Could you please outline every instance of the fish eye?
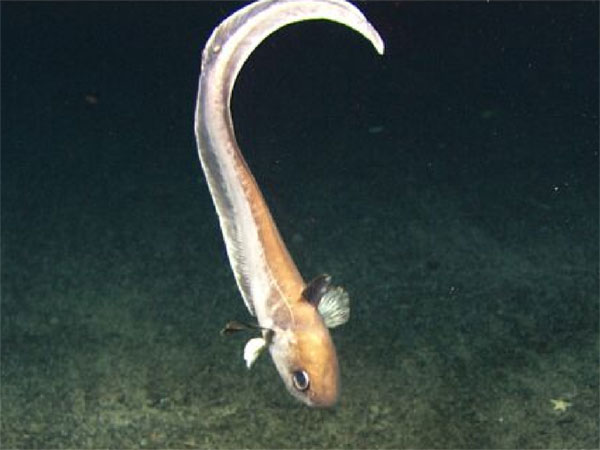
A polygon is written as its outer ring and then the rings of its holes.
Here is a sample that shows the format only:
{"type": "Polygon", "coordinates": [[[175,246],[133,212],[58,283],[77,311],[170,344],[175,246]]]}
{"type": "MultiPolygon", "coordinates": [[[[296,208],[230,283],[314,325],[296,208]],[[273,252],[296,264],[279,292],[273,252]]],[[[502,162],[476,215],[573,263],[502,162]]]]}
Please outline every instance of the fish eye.
{"type": "Polygon", "coordinates": [[[296,389],[300,391],[304,391],[308,389],[310,381],[308,374],[303,370],[297,370],[292,373],[292,380],[294,385],[296,389]]]}

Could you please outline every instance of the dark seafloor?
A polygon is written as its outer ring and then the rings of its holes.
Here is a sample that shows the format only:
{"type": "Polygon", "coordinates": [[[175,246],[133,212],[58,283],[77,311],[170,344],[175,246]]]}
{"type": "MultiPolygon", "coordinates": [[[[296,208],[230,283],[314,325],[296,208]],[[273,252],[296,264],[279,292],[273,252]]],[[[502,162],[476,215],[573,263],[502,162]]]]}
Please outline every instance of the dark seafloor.
{"type": "Polygon", "coordinates": [[[196,154],[193,119],[201,51],[212,29],[241,3],[97,3],[1,3],[1,448],[598,448],[599,412],[598,389],[598,2],[394,2],[358,4],[386,40],[386,55],[380,58],[362,37],[336,24],[312,22],[290,26],[266,40],[244,68],[234,91],[233,108],[238,139],[290,250],[306,280],[327,271],[351,293],[352,313],[350,323],[333,331],[341,365],[343,392],[336,409],[310,410],[288,396],[268,356],[248,372],[241,357],[245,337],[222,338],[218,332],[228,319],[250,320],[229,268],[218,223],[196,154]]]}

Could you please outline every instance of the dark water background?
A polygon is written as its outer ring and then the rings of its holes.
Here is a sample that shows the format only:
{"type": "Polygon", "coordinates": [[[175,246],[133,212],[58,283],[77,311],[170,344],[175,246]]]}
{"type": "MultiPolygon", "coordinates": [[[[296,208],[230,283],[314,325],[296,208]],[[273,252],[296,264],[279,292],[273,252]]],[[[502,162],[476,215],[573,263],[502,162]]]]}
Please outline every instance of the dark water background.
{"type": "Polygon", "coordinates": [[[245,66],[234,90],[233,107],[237,137],[290,250],[306,280],[326,271],[348,289],[352,300],[352,321],[333,332],[341,362],[343,394],[334,410],[310,410],[289,398],[268,357],[247,372],[242,359],[243,338],[222,339],[217,332],[228,319],[249,319],[228,266],[218,224],[197,157],[193,132],[193,115],[201,51],[213,27],[242,4],[226,2],[2,3],[1,241],[1,448],[426,448],[598,448],[598,2],[443,3],[373,2],[359,5],[386,41],[386,55],[380,58],[358,34],[327,22],[312,22],[291,26],[268,38],[245,66]],[[564,411],[554,409],[551,399],[569,402],[564,411]]]}

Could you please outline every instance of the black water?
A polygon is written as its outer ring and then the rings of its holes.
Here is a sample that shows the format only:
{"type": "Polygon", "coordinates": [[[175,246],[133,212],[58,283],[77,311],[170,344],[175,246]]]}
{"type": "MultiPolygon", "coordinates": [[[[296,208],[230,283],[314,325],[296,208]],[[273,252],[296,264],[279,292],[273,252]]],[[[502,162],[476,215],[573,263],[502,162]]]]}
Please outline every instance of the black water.
{"type": "Polygon", "coordinates": [[[259,47],[238,78],[232,104],[237,137],[294,258],[306,280],[327,271],[352,294],[351,322],[333,331],[341,365],[343,390],[339,405],[333,410],[310,410],[289,397],[267,357],[248,372],[241,357],[244,338],[223,339],[217,332],[228,319],[249,320],[229,269],[217,221],[195,151],[193,116],[201,50],[213,27],[242,4],[225,2],[2,3],[1,180],[2,269],[1,350],[1,447],[6,448],[307,448],[598,448],[598,2],[453,3],[372,2],[358,5],[384,37],[387,54],[379,58],[365,40],[345,28],[324,22],[304,23],[281,30],[259,47]],[[551,400],[564,401],[565,410],[556,410],[551,400]]]}

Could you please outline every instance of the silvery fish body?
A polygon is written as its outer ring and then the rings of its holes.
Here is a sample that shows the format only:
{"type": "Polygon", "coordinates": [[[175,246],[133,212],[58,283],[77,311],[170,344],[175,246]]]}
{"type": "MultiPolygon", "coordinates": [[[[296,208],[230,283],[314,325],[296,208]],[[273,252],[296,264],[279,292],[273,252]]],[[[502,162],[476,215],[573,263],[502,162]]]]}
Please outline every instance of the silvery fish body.
{"type": "Polygon", "coordinates": [[[323,19],[346,25],[368,39],[379,53],[383,54],[384,44],[378,33],[355,6],[343,0],[261,0],[244,7],[223,21],[212,33],[203,51],[195,120],[195,129],[200,159],[218,216],[233,274],[246,306],[263,330],[263,337],[250,340],[244,353],[250,365],[262,347],[268,348],[277,369],[288,390],[294,397],[311,406],[332,406],[339,396],[339,373],[337,357],[327,326],[337,326],[349,318],[348,296],[342,289],[330,287],[329,277],[320,277],[307,286],[296,267],[280,235],[266,203],[236,141],[230,108],[232,90],[239,71],[254,49],[269,35],[286,25],[306,20],[323,19]]]}

